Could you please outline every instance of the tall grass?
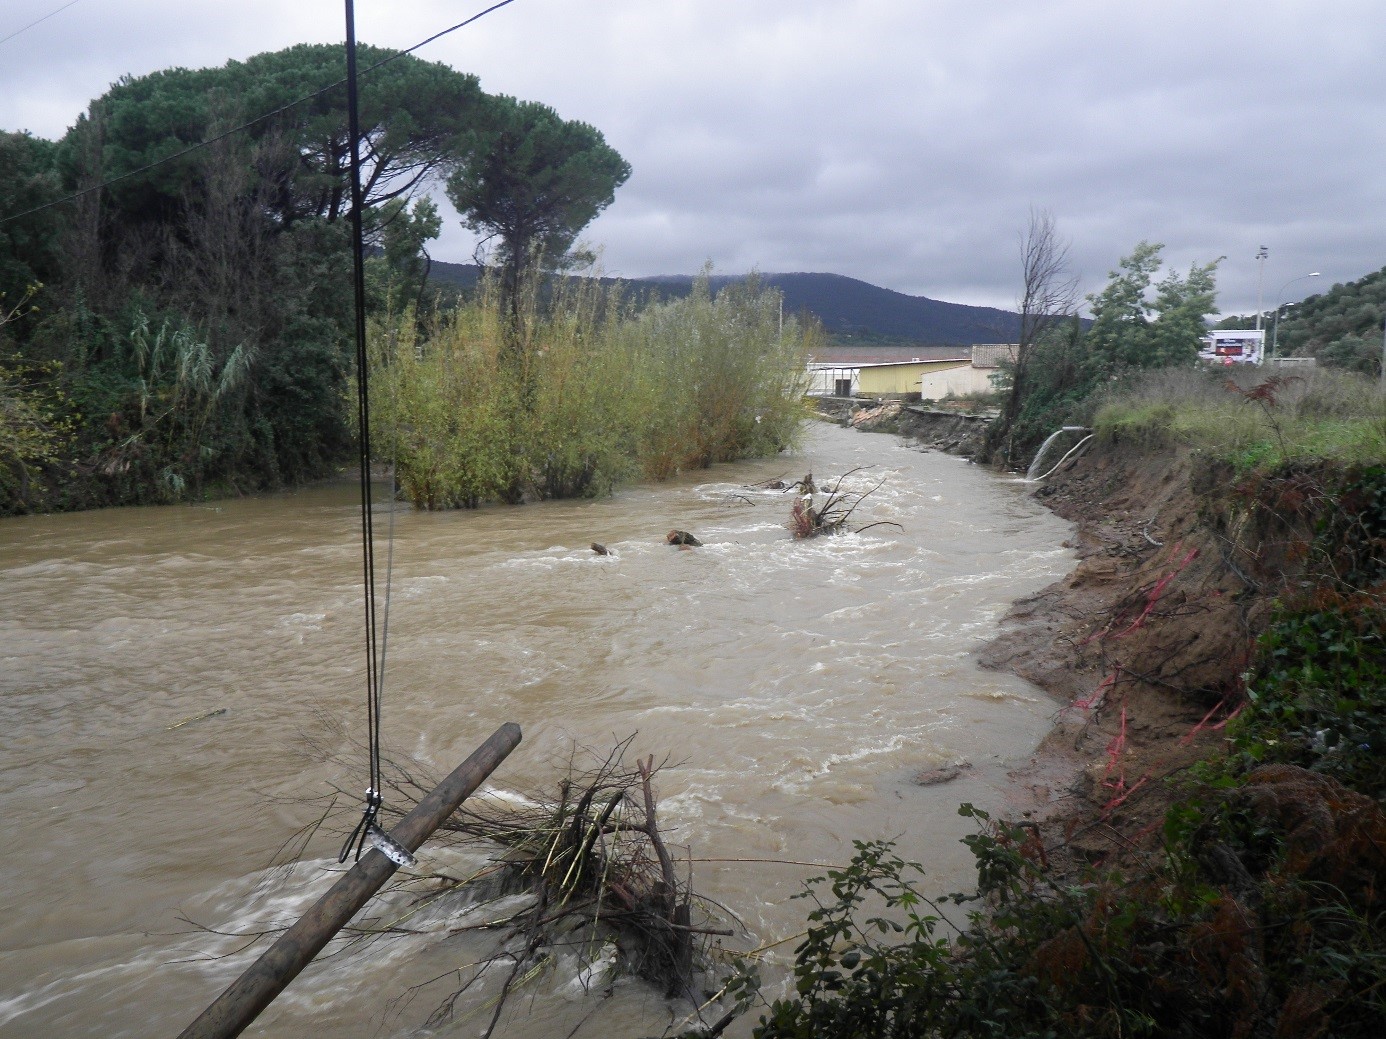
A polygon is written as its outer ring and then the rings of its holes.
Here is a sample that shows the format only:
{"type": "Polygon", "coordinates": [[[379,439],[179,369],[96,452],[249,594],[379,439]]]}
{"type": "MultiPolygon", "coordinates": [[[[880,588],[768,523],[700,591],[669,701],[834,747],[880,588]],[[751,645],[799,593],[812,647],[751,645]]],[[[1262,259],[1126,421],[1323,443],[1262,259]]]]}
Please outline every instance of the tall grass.
{"type": "Polygon", "coordinates": [[[372,436],[381,458],[394,461],[401,490],[420,508],[473,507],[486,500],[508,501],[607,494],[621,481],[642,477],[655,479],[737,458],[772,453],[794,444],[803,414],[804,361],[820,334],[816,326],[780,318],[780,296],[749,279],[714,294],[703,277],[688,298],[635,309],[618,288],[604,288],[597,278],[576,278],[525,291],[518,323],[507,320],[493,291],[419,324],[411,312],[380,321],[371,328],[372,436]]]}
{"type": "Polygon", "coordinates": [[[1099,408],[1094,422],[1099,435],[1184,443],[1213,453],[1245,468],[1311,458],[1329,458],[1352,464],[1386,459],[1386,397],[1376,381],[1354,373],[1333,369],[1313,369],[1284,376],[1260,368],[1168,369],[1147,373],[1109,394],[1099,408]]]}

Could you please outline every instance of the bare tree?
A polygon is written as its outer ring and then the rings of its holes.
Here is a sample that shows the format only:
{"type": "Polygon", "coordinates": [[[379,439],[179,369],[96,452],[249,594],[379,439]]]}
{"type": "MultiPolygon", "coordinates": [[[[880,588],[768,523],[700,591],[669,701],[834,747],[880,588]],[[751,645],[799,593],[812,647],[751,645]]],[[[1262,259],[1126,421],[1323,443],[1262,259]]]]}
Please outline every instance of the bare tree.
{"type": "Polygon", "coordinates": [[[1069,242],[1059,235],[1054,217],[1049,211],[1031,209],[1027,228],[1021,239],[1023,285],[1018,305],[1021,320],[1010,392],[1000,420],[1000,433],[1005,437],[1005,459],[1008,465],[1012,462],[1013,430],[1027,389],[1026,381],[1035,345],[1053,328],[1075,312],[1077,299],[1077,278],[1071,274],[1069,266],[1069,242]]]}

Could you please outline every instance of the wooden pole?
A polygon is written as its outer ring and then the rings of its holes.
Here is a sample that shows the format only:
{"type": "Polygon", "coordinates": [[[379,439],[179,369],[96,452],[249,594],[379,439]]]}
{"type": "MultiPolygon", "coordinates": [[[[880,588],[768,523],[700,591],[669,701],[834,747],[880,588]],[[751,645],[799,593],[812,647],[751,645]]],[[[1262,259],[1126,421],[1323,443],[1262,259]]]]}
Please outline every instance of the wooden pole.
{"type": "MultiPolygon", "coordinates": [[[[180,1034],[180,1039],[229,1039],[240,1034],[386,882],[399,867],[378,850],[372,849],[338,880],[329,891],[292,926],[213,1003],[180,1034]]],[[[413,853],[495,769],[521,741],[521,729],[514,723],[505,723],[417,805],[389,835],[413,853]]]]}

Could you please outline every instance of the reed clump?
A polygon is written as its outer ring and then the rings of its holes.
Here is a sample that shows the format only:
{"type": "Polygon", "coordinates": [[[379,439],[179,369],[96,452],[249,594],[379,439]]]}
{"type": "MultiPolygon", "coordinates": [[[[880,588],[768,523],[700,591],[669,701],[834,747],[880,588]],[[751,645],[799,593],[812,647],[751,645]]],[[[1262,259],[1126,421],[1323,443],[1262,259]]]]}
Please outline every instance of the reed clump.
{"type": "Polygon", "coordinates": [[[621,290],[590,276],[524,286],[520,305],[508,313],[491,287],[452,310],[423,318],[408,310],[375,323],[371,329],[372,437],[382,461],[393,462],[403,496],[419,508],[475,507],[484,501],[518,501],[604,495],[624,480],[655,479],[729,460],[775,453],[795,444],[804,415],[805,359],[822,334],[815,323],[781,316],[780,294],[751,278],[713,292],[706,272],[686,298],[636,306],[621,290]]]}

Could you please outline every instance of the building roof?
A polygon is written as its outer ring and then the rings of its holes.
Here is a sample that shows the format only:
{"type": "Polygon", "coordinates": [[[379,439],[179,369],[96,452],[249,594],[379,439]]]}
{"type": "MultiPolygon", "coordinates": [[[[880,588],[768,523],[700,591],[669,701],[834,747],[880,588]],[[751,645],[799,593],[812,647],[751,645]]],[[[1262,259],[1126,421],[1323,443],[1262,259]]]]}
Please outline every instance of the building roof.
{"type": "Polygon", "coordinates": [[[843,367],[887,363],[912,363],[916,360],[923,361],[950,360],[967,355],[967,347],[947,346],[858,347],[829,345],[817,350],[810,359],[813,364],[843,367]]]}
{"type": "Polygon", "coordinates": [[[1018,344],[974,344],[971,348],[971,362],[973,367],[980,368],[998,368],[1003,360],[1015,362],[1018,344]]]}

